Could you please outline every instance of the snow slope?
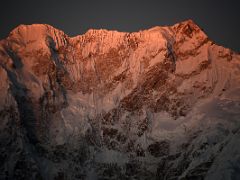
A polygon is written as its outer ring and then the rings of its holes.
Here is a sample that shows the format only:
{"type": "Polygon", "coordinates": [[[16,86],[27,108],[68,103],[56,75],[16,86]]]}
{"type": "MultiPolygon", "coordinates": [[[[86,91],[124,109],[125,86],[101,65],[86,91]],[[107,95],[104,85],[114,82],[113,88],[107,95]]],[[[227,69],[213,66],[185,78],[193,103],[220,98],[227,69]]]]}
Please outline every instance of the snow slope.
{"type": "Polygon", "coordinates": [[[155,27],[148,30],[132,33],[91,29],[84,34],[74,37],[70,37],[52,26],[43,24],[21,25],[13,30],[6,39],[0,41],[0,160],[0,179],[235,179],[239,178],[239,163],[240,149],[238,145],[240,122],[240,55],[230,50],[215,44],[207,36],[191,19],[168,27],[155,27]]]}

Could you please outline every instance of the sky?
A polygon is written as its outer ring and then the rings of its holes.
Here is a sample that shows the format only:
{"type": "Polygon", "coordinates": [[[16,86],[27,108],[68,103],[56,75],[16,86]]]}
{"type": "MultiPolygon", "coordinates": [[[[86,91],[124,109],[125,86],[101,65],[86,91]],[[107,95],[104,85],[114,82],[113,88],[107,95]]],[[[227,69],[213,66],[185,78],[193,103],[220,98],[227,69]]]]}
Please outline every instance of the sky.
{"type": "Polygon", "coordinates": [[[90,28],[98,29],[102,28],[112,30],[132,32],[147,29],[156,26],[160,26],[171,25],[188,19],[192,19],[197,24],[204,30],[211,40],[218,44],[234,50],[240,53],[240,0],[234,0],[161,0],[63,0],[7,0],[1,2],[0,11],[0,39],[6,38],[11,30],[21,24],[29,24],[40,23],[49,24],[63,31],[70,36],[73,36],[85,33],[90,28]]]}

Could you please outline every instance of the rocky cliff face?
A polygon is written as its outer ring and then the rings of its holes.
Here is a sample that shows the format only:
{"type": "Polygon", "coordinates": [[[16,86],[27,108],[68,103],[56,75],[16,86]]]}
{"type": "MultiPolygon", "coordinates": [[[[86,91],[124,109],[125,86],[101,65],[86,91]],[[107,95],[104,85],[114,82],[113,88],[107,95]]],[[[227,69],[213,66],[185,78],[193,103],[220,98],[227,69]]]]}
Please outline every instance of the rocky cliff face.
{"type": "Polygon", "coordinates": [[[13,30],[8,37],[0,42],[0,162],[0,179],[222,179],[236,179],[240,177],[239,170],[240,149],[238,145],[240,133],[240,55],[213,43],[193,21],[189,20],[169,27],[158,27],[134,33],[130,33],[102,30],[90,30],[81,36],[69,37],[63,32],[48,25],[39,24],[31,25],[22,25],[13,30]]]}

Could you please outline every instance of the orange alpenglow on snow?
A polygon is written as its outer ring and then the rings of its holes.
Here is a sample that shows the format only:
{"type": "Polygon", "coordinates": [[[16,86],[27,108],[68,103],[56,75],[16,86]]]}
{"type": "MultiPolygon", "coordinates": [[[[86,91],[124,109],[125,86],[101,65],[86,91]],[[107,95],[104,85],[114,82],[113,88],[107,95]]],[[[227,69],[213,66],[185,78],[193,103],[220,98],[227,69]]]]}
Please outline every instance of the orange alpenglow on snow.
{"type": "Polygon", "coordinates": [[[216,45],[207,36],[191,19],[171,26],[157,27],[133,33],[91,29],[84,34],[74,37],[70,37],[60,30],[45,24],[21,25],[13,30],[6,39],[0,41],[0,112],[1,126],[0,136],[1,142],[0,151],[3,155],[0,171],[6,174],[0,174],[0,179],[15,178],[21,173],[23,179],[34,179],[38,176],[44,179],[52,179],[66,176],[69,179],[89,178],[93,176],[116,179],[126,178],[151,179],[155,176],[160,179],[184,178],[189,179],[194,177],[210,179],[219,179],[235,172],[234,168],[228,168],[236,164],[234,155],[240,153],[238,146],[240,137],[238,131],[240,115],[239,107],[240,99],[240,56],[229,49],[216,45]]]}

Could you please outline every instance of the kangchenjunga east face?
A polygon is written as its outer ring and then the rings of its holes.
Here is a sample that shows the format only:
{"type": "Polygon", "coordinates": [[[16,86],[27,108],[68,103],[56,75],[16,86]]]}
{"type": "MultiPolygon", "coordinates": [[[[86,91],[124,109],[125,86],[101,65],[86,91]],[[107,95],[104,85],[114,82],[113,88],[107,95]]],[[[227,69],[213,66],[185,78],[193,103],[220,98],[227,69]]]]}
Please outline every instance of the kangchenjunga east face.
{"type": "Polygon", "coordinates": [[[12,31],[6,39],[0,42],[0,179],[219,179],[240,179],[240,130],[240,55],[226,48],[216,45],[207,36],[193,21],[189,20],[167,27],[155,27],[150,29],[132,33],[103,30],[89,30],[85,34],[74,37],[69,37],[61,31],[46,24],[21,25],[12,31]]]}

